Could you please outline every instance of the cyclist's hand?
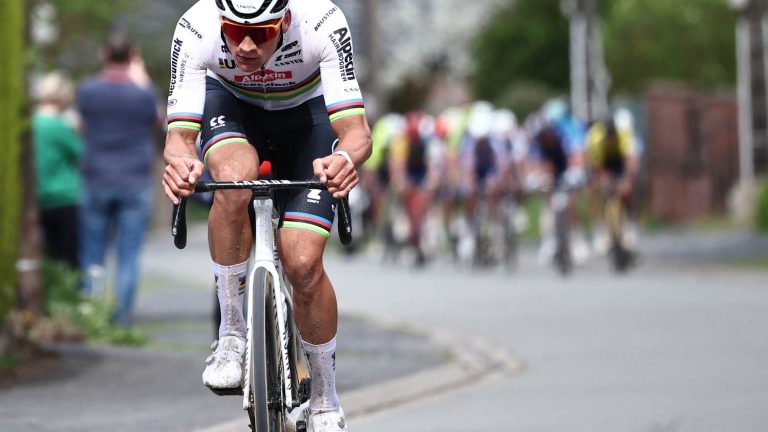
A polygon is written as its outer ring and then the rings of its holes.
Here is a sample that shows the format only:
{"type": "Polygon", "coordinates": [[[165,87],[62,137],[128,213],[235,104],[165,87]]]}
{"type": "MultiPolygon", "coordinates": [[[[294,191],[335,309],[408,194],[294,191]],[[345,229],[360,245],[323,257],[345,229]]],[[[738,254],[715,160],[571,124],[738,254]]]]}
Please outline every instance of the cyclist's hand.
{"type": "Polygon", "coordinates": [[[195,184],[202,175],[204,167],[202,162],[196,157],[183,156],[181,157],[166,157],[166,165],[163,177],[163,186],[165,193],[174,204],[179,204],[179,197],[185,197],[191,195],[194,191],[195,184]]]}
{"type": "Polygon", "coordinates": [[[314,159],[313,164],[314,174],[321,182],[325,184],[329,192],[336,198],[346,197],[349,192],[358,182],[358,176],[354,164],[341,154],[336,153],[322,158],[314,159]]]}

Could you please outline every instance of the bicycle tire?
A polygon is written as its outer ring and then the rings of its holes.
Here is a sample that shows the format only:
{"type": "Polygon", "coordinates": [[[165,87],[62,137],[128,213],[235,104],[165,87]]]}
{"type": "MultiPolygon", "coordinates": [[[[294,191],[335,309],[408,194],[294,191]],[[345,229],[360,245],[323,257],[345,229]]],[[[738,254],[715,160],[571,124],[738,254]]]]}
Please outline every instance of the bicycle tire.
{"type": "Polygon", "coordinates": [[[515,208],[514,204],[506,203],[503,208],[502,225],[504,243],[503,258],[505,266],[509,270],[513,270],[517,268],[519,260],[518,249],[518,235],[514,220],[515,214],[515,208]]]}
{"type": "Polygon", "coordinates": [[[573,269],[573,264],[570,245],[570,228],[568,207],[555,211],[555,227],[556,243],[555,264],[561,275],[565,276],[571,273],[573,269]]]}
{"type": "Polygon", "coordinates": [[[609,226],[611,263],[614,271],[619,272],[623,272],[627,270],[629,266],[630,260],[629,252],[625,249],[623,238],[623,227],[624,211],[623,206],[620,200],[616,198],[611,198],[606,204],[606,218],[609,226]]]}
{"type": "Polygon", "coordinates": [[[275,287],[272,274],[266,268],[257,268],[254,274],[254,281],[255,285],[253,311],[260,311],[260,315],[249,320],[252,326],[249,330],[249,337],[251,341],[249,353],[248,372],[250,390],[250,407],[248,411],[251,422],[251,428],[253,432],[282,432],[283,421],[282,384],[280,368],[276,326],[276,312],[273,291],[275,287]]]}

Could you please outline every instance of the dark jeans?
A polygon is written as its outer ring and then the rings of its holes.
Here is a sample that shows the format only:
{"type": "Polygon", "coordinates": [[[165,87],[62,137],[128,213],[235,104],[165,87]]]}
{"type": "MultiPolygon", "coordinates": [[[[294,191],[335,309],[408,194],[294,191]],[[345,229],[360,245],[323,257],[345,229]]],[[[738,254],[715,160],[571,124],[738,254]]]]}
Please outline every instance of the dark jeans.
{"type": "Polygon", "coordinates": [[[103,278],[106,253],[114,230],[114,243],[116,248],[117,268],[115,295],[117,306],[114,318],[115,322],[122,325],[130,325],[132,320],[132,311],[139,278],[139,257],[151,216],[153,192],[151,188],[135,192],[86,190],[81,209],[81,261],[84,272],[84,289],[89,293],[96,288],[95,284],[104,284],[103,278]]]}
{"type": "Polygon", "coordinates": [[[40,213],[46,254],[53,259],[61,262],[67,265],[70,269],[75,270],[79,269],[79,262],[78,255],[79,251],[78,232],[78,206],[74,205],[41,210],[40,213]]]}

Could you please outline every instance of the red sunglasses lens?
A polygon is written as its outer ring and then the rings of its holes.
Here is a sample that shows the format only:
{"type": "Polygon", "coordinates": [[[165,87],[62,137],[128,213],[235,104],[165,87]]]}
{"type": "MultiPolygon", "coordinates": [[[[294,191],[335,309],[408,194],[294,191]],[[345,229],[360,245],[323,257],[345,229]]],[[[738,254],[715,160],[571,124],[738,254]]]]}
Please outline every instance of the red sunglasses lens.
{"type": "Polygon", "coordinates": [[[235,43],[239,44],[243,40],[245,36],[245,29],[242,27],[233,25],[226,23],[222,23],[222,29],[225,35],[235,43]]]}
{"type": "Polygon", "coordinates": [[[250,27],[234,25],[225,22],[222,25],[222,29],[225,35],[231,39],[235,43],[240,44],[247,34],[255,44],[262,44],[272,39],[278,35],[279,31],[279,27],[270,26],[268,27],[250,27]]]}

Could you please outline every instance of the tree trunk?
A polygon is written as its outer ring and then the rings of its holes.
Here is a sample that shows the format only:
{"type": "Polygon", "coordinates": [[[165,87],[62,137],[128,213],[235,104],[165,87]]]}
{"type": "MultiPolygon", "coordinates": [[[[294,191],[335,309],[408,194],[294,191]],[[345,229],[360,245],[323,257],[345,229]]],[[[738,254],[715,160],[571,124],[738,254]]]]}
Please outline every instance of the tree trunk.
{"type": "Polygon", "coordinates": [[[24,0],[3,0],[0,4],[0,60],[0,99],[4,105],[0,112],[0,142],[3,146],[4,155],[0,160],[0,195],[2,202],[0,213],[0,329],[3,327],[10,311],[15,306],[15,292],[17,280],[16,269],[19,248],[20,232],[20,218],[22,209],[21,158],[22,143],[20,138],[28,120],[21,115],[26,98],[26,89],[23,76],[24,0]]]}
{"type": "MultiPolygon", "coordinates": [[[[23,200],[22,202],[21,241],[19,248],[19,255],[17,269],[17,306],[21,309],[30,313],[33,318],[41,317],[43,310],[42,277],[41,271],[43,255],[42,236],[36,188],[36,179],[34,147],[30,127],[22,129],[21,138],[22,149],[21,154],[23,200]]],[[[26,119],[31,118],[30,105],[25,97],[21,109],[21,118],[26,119]]],[[[28,30],[32,27],[28,24],[24,29],[22,36],[26,47],[32,39],[28,30]]],[[[31,23],[31,7],[24,7],[23,12],[23,22],[31,23]]],[[[29,88],[29,82],[22,77],[24,88],[29,88]]],[[[16,0],[23,5],[28,6],[26,0],[16,0]]]]}

